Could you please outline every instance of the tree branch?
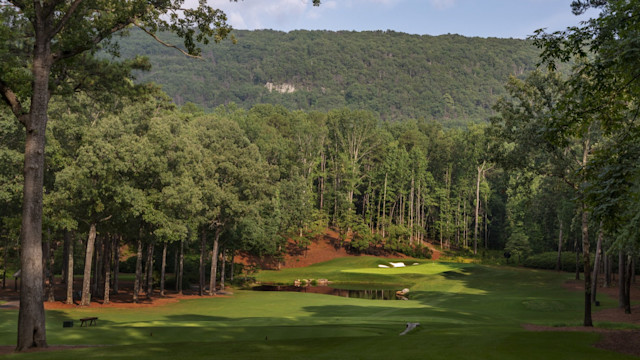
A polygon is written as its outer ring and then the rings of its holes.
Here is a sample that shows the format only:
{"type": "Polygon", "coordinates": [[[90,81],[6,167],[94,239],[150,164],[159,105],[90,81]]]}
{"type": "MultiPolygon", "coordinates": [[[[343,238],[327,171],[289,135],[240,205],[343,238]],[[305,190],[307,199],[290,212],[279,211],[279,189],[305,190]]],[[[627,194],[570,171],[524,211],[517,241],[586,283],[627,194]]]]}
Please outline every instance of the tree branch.
{"type": "Polygon", "coordinates": [[[53,39],[54,36],[58,34],[67,23],[69,20],[75,13],[78,7],[84,0],[76,0],[70,5],[69,9],[62,19],[60,19],[60,20],[52,32],[49,38],[49,39],[53,39]]]}
{"type": "Polygon", "coordinates": [[[2,98],[10,107],[13,113],[18,119],[22,124],[26,126],[26,122],[25,115],[22,105],[17,96],[5,82],[0,78],[0,94],[2,98]]]}
{"type": "Polygon", "coordinates": [[[82,53],[91,49],[91,47],[96,45],[109,35],[123,29],[130,24],[134,23],[134,19],[129,19],[121,23],[115,24],[113,28],[107,30],[101,33],[97,36],[92,39],[89,43],[84,46],[80,46],[74,49],[53,54],[52,55],[53,60],[56,61],[70,58],[82,53]]]}
{"type": "Polygon", "coordinates": [[[165,42],[160,39],[153,33],[149,31],[139,24],[134,20],[132,23],[137,27],[146,33],[163,46],[176,49],[186,56],[193,58],[200,59],[203,57],[199,56],[190,54],[184,50],[176,46],[165,42]]]}

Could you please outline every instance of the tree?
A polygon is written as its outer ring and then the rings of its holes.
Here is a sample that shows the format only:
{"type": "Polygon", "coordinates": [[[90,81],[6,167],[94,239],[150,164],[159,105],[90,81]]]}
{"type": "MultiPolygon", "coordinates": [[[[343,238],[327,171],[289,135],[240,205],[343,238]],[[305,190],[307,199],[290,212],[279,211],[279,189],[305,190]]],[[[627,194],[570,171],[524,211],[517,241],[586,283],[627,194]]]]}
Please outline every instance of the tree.
{"type": "MultiPolygon", "coordinates": [[[[28,2],[19,0],[1,0],[0,5],[0,40],[10,44],[9,51],[0,52],[0,93],[3,100],[26,130],[21,250],[22,275],[17,350],[21,351],[33,347],[47,347],[42,293],[42,255],[41,242],[45,133],[48,117],[48,103],[52,94],[93,88],[109,89],[114,82],[127,83],[130,68],[141,63],[136,62],[120,68],[119,74],[109,61],[97,60],[92,56],[101,48],[115,55],[118,49],[108,42],[115,34],[132,25],[136,26],[163,44],[178,49],[188,56],[198,56],[200,51],[195,42],[207,43],[212,39],[217,42],[226,37],[231,29],[226,23],[225,13],[206,5],[206,1],[200,0],[197,9],[182,9],[183,0],[157,2],[141,0],[123,2],[106,0],[92,1],[77,0],[73,1],[53,0],[28,2]],[[184,50],[163,41],[156,34],[161,31],[172,31],[184,39],[184,50]]],[[[314,5],[319,5],[320,0],[314,0],[314,5]]]]}
{"type": "Polygon", "coordinates": [[[559,131],[565,133],[578,127],[587,128],[597,121],[607,138],[596,152],[589,173],[589,185],[585,190],[586,194],[585,201],[591,208],[595,217],[603,222],[606,232],[615,236],[614,248],[620,251],[620,264],[624,259],[624,253],[633,253],[638,247],[639,230],[628,226],[636,216],[636,205],[633,201],[638,195],[638,165],[640,154],[635,145],[640,137],[638,117],[640,88],[640,56],[640,43],[637,35],[640,24],[637,14],[640,9],[640,2],[624,0],[574,0],[572,4],[573,14],[580,15],[590,8],[601,10],[600,15],[578,26],[549,34],[539,29],[533,39],[542,50],[541,63],[552,69],[559,63],[576,63],[568,79],[572,91],[567,94],[566,108],[573,114],[560,124],[559,131]]]}
{"type": "Polygon", "coordinates": [[[587,95],[573,92],[575,86],[554,72],[544,73],[536,71],[529,75],[525,81],[512,78],[507,85],[512,98],[499,101],[495,106],[502,116],[492,119],[493,130],[504,142],[496,153],[503,165],[507,167],[525,169],[539,175],[557,177],[570,186],[581,205],[581,221],[583,252],[583,261],[585,276],[585,309],[584,326],[592,326],[591,313],[591,276],[589,248],[589,210],[584,191],[587,184],[587,169],[591,161],[596,140],[600,137],[600,123],[593,119],[593,114],[577,112],[575,108],[587,95]]]}

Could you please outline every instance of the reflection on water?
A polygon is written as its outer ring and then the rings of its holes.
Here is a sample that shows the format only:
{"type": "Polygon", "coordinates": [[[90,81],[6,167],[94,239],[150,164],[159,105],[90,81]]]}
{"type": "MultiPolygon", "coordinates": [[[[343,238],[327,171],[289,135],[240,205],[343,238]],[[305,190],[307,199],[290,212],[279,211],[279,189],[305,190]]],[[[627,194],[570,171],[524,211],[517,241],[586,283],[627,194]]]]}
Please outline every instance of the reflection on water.
{"type": "Polygon", "coordinates": [[[359,289],[361,290],[341,289],[325,286],[302,286],[280,285],[262,285],[252,288],[252,290],[259,291],[281,291],[298,292],[324,294],[352,298],[356,298],[378,300],[408,300],[408,294],[401,295],[399,291],[393,290],[359,289]]]}

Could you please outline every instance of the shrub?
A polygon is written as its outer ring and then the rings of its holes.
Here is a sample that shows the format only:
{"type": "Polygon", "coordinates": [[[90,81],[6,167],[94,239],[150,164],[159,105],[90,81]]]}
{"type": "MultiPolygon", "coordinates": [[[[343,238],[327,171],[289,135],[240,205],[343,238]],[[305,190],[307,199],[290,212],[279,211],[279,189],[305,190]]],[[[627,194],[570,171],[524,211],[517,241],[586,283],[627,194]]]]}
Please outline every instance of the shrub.
{"type": "MultiPolygon", "coordinates": [[[[555,270],[557,259],[557,252],[546,252],[530,256],[523,261],[523,266],[531,268],[540,269],[555,270]]],[[[575,252],[563,252],[561,258],[561,270],[569,272],[576,272],[576,257],[575,252]]],[[[582,272],[582,254],[581,252],[579,261],[580,261],[579,267],[582,272]]],[[[591,263],[593,266],[594,257],[592,253],[591,258],[591,263]]]]}

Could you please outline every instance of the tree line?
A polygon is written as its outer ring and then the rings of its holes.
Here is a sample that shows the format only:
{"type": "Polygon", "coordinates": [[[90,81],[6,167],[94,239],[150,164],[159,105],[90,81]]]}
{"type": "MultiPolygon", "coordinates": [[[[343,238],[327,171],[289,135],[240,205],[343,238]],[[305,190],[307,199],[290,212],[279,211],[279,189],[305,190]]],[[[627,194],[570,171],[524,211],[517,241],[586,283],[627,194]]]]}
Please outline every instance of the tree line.
{"type": "MultiPolygon", "coordinates": [[[[597,271],[609,272],[617,261],[621,304],[629,312],[629,291],[638,245],[638,71],[636,1],[574,1],[572,5],[577,14],[594,7],[603,13],[579,27],[551,34],[540,31],[531,39],[541,50],[540,70],[525,74],[515,70],[506,87],[506,95],[495,102],[490,123],[449,128],[425,115],[389,117],[363,105],[367,101],[333,105],[320,111],[289,109],[285,106],[258,104],[245,108],[231,103],[208,109],[179,101],[177,106],[154,85],[133,82],[132,70],[149,70],[146,59],[110,60],[104,54],[117,55],[121,48],[110,37],[131,24],[156,38],[161,30],[173,30],[185,40],[182,52],[194,57],[202,53],[195,41],[222,40],[230,31],[223,14],[203,5],[184,18],[165,19],[158,14],[179,10],[180,1],[118,8],[112,18],[81,2],[50,2],[45,3],[2,2],[0,36],[9,47],[0,49],[0,89],[5,106],[0,109],[0,209],[4,267],[11,251],[20,250],[22,277],[17,349],[46,345],[42,300],[45,273],[55,246],[62,247],[66,280],[71,278],[77,257],[83,258],[82,304],[89,304],[92,293],[107,297],[117,284],[118,251],[124,243],[136,251],[134,294],[152,291],[154,248],[162,248],[160,286],[163,291],[168,247],[183,258],[192,249],[199,257],[197,284],[200,293],[216,291],[220,261],[233,263],[233,255],[241,251],[262,255],[281,254],[288,238],[302,247],[326,225],[337,228],[352,251],[371,254],[381,249],[428,257],[424,240],[435,241],[443,249],[456,248],[483,255],[493,248],[519,257],[555,250],[560,268],[563,249],[580,252],[585,281],[585,325],[591,326],[591,304],[595,299],[597,271]],[[84,25],[94,16],[93,28],[103,31],[91,32],[84,25]]],[[[183,288],[183,260],[176,267],[178,288],[183,288]]],[[[453,110],[457,100],[451,93],[444,101],[453,110]]],[[[110,14],[115,3],[104,3],[110,14]]],[[[411,97],[397,104],[414,104],[411,97]]]]}

